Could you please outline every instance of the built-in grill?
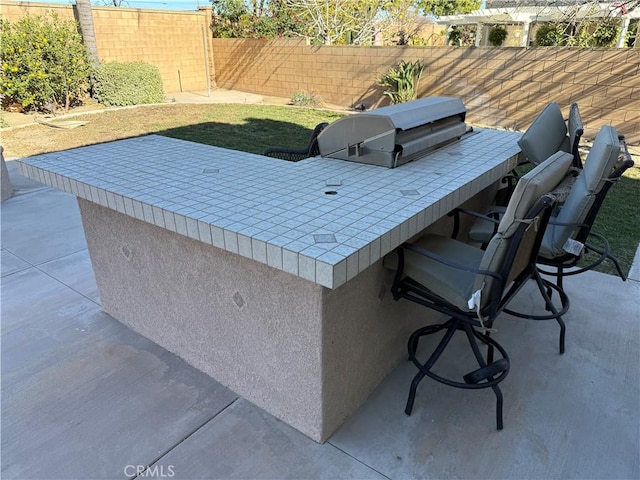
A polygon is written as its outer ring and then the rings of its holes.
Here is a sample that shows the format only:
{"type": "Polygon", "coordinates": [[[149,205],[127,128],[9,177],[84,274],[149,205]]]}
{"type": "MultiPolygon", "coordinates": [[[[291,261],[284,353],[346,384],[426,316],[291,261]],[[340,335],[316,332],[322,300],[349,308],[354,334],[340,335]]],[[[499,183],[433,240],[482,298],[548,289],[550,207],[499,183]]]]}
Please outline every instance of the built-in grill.
{"type": "Polygon", "coordinates": [[[460,99],[448,97],[429,97],[381,108],[368,112],[351,115],[334,122],[325,128],[318,137],[318,145],[321,156],[394,168],[422,156],[430,151],[459,139],[468,130],[465,123],[466,109],[460,99]]]}

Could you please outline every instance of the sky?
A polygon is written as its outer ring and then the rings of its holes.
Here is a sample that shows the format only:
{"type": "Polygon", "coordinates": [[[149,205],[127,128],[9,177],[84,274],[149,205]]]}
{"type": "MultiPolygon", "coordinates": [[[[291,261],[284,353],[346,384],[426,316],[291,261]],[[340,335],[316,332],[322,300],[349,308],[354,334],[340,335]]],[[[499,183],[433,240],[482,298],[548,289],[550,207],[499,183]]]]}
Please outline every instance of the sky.
{"type": "MultiPolygon", "coordinates": [[[[193,11],[197,10],[198,6],[211,6],[211,0],[123,0],[122,6],[132,8],[164,9],[175,10],[186,10],[193,11]]],[[[44,3],[75,4],[75,0],[26,0],[24,1],[35,3],[44,3]]],[[[91,0],[91,3],[97,5],[106,5],[108,0],[91,0]]]]}

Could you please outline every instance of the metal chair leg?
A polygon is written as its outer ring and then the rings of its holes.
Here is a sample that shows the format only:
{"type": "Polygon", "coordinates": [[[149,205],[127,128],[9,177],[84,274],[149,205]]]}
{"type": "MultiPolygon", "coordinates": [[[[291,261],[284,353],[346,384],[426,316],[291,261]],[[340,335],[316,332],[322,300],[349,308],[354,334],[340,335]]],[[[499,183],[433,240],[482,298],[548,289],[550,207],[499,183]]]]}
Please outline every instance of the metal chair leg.
{"type": "Polygon", "coordinates": [[[410,416],[412,411],[418,386],[427,374],[426,372],[430,370],[442,354],[456,331],[460,322],[453,318],[444,324],[424,327],[414,332],[410,337],[408,343],[408,351],[410,360],[420,368],[412,381],[405,409],[405,414],[410,416]],[[425,363],[421,364],[415,357],[418,346],[420,337],[438,332],[446,327],[445,334],[434,351],[425,363]]]}
{"type": "Polygon", "coordinates": [[[409,395],[406,402],[405,411],[405,415],[410,416],[411,415],[417,391],[417,388],[419,384],[425,376],[420,370],[415,376],[411,383],[409,395]]]}
{"type": "Polygon", "coordinates": [[[545,302],[545,309],[552,313],[545,315],[539,315],[527,314],[504,308],[503,312],[516,317],[533,320],[548,320],[555,319],[560,327],[559,346],[560,355],[565,352],[565,339],[566,327],[562,316],[569,310],[570,302],[568,297],[561,287],[562,281],[562,277],[558,275],[558,280],[557,284],[542,278],[540,273],[536,268],[532,274],[538,288],[545,302]],[[549,290],[554,291],[558,294],[562,308],[559,310],[555,307],[552,301],[551,295],[547,294],[549,290]]]}
{"type": "MultiPolygon", "coordinates": [[[[534,278],[539,289],[545,301],[548,310],[552,312],[553,316],[560,327],[559,346],[559,350],[560,354],[564,354],[565,348],[565,341],[566,327],[562,315],[564,313],[568,310],[568,298],[561,288],[551,282],[545,281],[537,271],[534,274],[534,278]],[[556,287],[563,308],[562,311],[558,311],[552,303],[550,295],[548,295],[547,290],[552,288],[556,287]]],[[[558,283],[561,283],[560,278],[558,283]]]]}
{"type": "MultiPolygon", "coordinates": [[[[488,364],[484,359],[477,344],[476,337],[480,338],[484,344],[485,340],[483,337],[488,337],[488,335],[482,335],[477,333],[470,324],[464,322],[464,328],[467,338],[478,363],[481,369],[486,369],[492,362],[488,364]]],[[[497,430],[503,430],[503,396],[498,384],[491,387],[496,397],[496,418],[497,430]]],[[[487,380],[494,381],[494,376],[488,376],[487,380]]]]}

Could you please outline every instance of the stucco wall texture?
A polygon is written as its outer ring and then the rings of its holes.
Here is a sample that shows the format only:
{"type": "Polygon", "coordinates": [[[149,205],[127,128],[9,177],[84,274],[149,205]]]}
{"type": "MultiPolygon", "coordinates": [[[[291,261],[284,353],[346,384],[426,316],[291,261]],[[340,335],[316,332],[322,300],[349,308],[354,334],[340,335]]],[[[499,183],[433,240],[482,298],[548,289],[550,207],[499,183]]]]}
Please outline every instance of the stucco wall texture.
{"type": "Polygon", "coordinates": [[[406,340],[411,333],[433,317],[412,302],[394,302],[389,291],[393,273],[383,267],[382,259],[339,289],[331,290],[287,273],[146,223],[82,199],[78,199],[103,310],[141,334],[174,353],[245,398],[296,428],[318,442],[322,442],[359,407],[382,379],[400,362],[406,359],[406,340]]]}

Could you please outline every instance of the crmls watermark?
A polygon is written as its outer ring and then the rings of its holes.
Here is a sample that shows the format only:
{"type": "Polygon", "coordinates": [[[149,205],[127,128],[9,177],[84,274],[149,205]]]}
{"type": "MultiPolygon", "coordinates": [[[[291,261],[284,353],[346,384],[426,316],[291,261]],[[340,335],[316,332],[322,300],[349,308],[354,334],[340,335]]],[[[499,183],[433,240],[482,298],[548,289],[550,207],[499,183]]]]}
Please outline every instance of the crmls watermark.
{"type": "Polygon", "coordinates": [[[124,473],[126,477],[147,478],[171,478],[175,476],[174,466],[169,464],[168,466],[160,465],[148,466],[144,465],[128,465],[124,467],[124,473]]]}

